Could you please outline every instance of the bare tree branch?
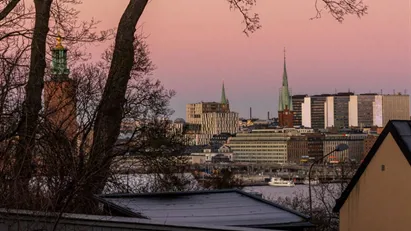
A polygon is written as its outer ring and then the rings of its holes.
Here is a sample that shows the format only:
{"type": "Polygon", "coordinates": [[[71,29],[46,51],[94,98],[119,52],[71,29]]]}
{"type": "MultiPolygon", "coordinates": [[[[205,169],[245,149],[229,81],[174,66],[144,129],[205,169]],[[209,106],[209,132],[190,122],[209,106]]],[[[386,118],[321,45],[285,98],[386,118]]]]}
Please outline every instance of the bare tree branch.
{"type": "Polygon", "coordinates": [[[0,12],[0,21],[4,19],[17,5],[20,1],[21,0],[11,0],[11,1],[7,3],[6,7],[2,10],[0,12]]]}

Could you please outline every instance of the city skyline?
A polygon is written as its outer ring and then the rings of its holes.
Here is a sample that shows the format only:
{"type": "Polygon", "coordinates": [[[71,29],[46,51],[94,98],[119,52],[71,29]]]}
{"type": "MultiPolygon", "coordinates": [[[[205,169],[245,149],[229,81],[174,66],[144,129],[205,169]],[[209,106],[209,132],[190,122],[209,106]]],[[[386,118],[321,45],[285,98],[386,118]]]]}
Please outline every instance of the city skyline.
{"type": "MultiPolygon", "coordinates": [[[[176,112],[172,118],[184,118],[185,104],[203,101],[219,101],[222,81],[224,78],[227,96],[230,100],[230,107],[244,117],[248,115],[249,107],[252,107],[255,117],[265,118],[268,110],[272,116],[277,114],[278,90],[281,85],[283,62],[283,48],[287,47],[287,68],[290,87],[293,95],[304,94],[334,93],[336,88],[339,93],[350,90],[357,93],[378,92],[391,93],[395,90],[402,93],[411,82],[411,57],[410,53],[411,39],[410,6],[407,0],[389,2],[381,0],[365,1],[369,6],[369,14],[360,19],[350,16],[341,24],[324,12],[323,17],[317,20],[309,20],[315,13],[314,3],[310,1],[302,2],[297,6],[291,2],[259,0],[254,11],[260,14],[262,29],[247,37],[241,33],[243,28],[240,12],[230,12],[226,1],[197,1],[181,0],[167,1],[150,1],[142,17],[140,25],[148,36],[147,41],[150,47],[152,60],[158,67],[153,76],[163,82],[166,88],[177,90],[177,95],[171,100],[171,106],[176,112]],[[213,17],[208,13],[213,10],[213,17]]],[[[92,17],[102,21],[101,28],[111,28],[116,26],[127,1],[113,1],[104,0],[98,8],[94,1],[87,1],[80,7],[82,18],[88,19],[92,17]]],[[[94,57],[100,57],[103,46],[90,48],[94,57]]]]}

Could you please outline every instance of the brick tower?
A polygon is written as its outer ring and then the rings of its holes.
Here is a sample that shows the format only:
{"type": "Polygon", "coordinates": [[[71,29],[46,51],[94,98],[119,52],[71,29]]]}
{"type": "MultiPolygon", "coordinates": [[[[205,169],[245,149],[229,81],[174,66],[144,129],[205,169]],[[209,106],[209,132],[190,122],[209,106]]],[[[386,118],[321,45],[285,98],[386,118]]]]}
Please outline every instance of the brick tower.
{"type": "Polygon", "coordinates": [[[67,66],[67,49],[63,47],[60,35],[57,38],[57,44],[52,50],[51,80],[45,82],[44,93],[44,102],[46,117],[47,119],[55,129],[59,129],[65,132],[68,138],[72,139],[77,131],[78,126],[76,118],[76,89],[74,81],[68,77],[70,72],[67,66]]]}

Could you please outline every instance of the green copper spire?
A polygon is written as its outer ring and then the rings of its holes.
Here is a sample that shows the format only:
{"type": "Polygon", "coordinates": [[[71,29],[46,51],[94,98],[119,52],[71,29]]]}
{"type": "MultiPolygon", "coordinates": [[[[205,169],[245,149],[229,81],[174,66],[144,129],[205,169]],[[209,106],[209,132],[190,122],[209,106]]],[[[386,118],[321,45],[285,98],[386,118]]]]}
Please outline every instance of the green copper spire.
{"type": "Polygon", "coordinates": [[[221,104],[228,104],[228,99],[226,97],[225,91],[224,80],[222,86],[221,100],[221,104]]]}
{"type": "Polygon", "coordinates": [[[62,39],[60,35],[58,35],[57,39],[57,43],[55,47],[52,50],[52,56],[51,75],[52,73],[54,79],[58,79],[61,80],[67,78],[67,77],[70,72],[67,66],[67,49],[63,47],[62,43],[62,39]]]}
{"type": "Polygon", "coordinates": [[[286,65],[286,58],[285,47],[284,50],[284,66],[283,75],[283,79],[282,86],[287,86],[288,88],[288,79],[286,65]]]}
{"type": "Polygon", "coordinates": [[[279,98],[279,102],[278,111],[284,111],[286,108],[290,110],[291,111],[293,110],[292,105],[292,99],[289,88],[288,87],[288,79],[286,66],[286,62],[285,47],[284,50],[284,66],[283,75],[282,86],[280,90],[279,98]]]}

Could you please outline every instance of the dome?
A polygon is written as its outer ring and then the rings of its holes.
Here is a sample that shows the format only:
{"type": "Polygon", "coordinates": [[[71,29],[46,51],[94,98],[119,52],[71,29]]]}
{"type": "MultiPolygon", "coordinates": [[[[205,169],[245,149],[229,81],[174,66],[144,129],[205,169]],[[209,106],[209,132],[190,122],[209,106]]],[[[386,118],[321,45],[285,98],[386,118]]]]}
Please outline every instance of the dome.
{"type": "Polygon", "coordinates": [[[176,119],[175,119],[174,123],[183,123],[184,125],[185,121],[183,118],[178,118],[176,119]]]}

